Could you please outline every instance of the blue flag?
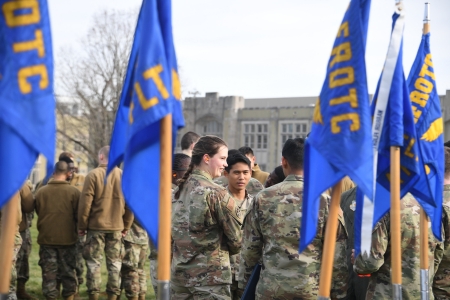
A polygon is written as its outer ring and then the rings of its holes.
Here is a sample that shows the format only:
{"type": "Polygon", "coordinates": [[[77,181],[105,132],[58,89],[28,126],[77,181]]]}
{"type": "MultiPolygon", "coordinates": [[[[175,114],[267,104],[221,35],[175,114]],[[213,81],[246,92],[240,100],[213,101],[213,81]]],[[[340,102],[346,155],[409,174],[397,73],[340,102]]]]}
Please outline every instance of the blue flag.
{"type": "Polygon", "coordinates": [[[152,240],[156,245],[158,232],[159,192],[160,140],[160,123],[162,118],[170,113],[174,116],[173,137],[183,124],[181,106],[178,101],[181,95],[179,81],[172,80],[177,69],[170,22],[171,18],[170,3],[162,4],[155,0],[144,0],[141,9],[137,25],[127,73],[123,88],[122,94],[111,143],[110,158],[108,170],[124,160],[124,168],[122,186],[125,199],[137,218],[149,233],[152,240]],[[161,26],[161,19],[165,19],[164,30],[161,26]]]}
{"type": "Polygon", "coordinates": [[[0,206],[2,206],[22,187],[40,152],[47,157],[47,174],[51,174],[54,162],[55,140],[55,101],[53,93],[53,56],[49,16],[46,0],[26,1],[12,1],[0,0],[0,141],[1,145],[0,150],[0,206]]]}
{"type": "Polygon", "coordinates": [[[419,147],[419,165],[421,169],[420,178],[411,191],[431,219],[433,234],[440,240],[442,239],[441,226],[444,169],[443,124],[439,97],[437,93],[434,70],[430,48],[430,33],[422,36],[421,43],[415,60],[410,72],[408,80],[409,94],[414,116],[415,127],[417,132],[417,143],[419,147]]]}
{"type": "Polygon", "coordinates": [[[372,132],[375,149],[376,182],[375,191],[375,199],[370,212],[364,210],[368,208],[363,199],[364,191],[358,191],[357,196],[357,210],[355,216],[355,251],[357,256],[362,251],[367,253],[370,249],[371,232],[373,227],[390,209],[390,146],[400,146],[400,197],[404,196],[418,180],[420,172],[417,161],[419,156],[416,140],[416,134],[407,85],[403,71],[402,58],[402,39],[404,24],[404,15],[399,11],[393,14],[393,26],[389,48],[385,64],[371,105],[373,122],[372,132]]]}
{"type": "Polygon", "coordinates": [[[299,250],[303,251],[316,235],[319,204],[319,197],[327,189],[335,184],[348,174],[356,184],[361,187],[366,195],[373,195],[373,174],[371,136],[371,124],[366,76],[365,57],[365,48],[370,4],[370,0],[352,0],[340,26],[337,35],[328,64],[326,78],[315,108],[311,133],[306,141],[304,174],[305,182],[300,245],[299,250]]]}

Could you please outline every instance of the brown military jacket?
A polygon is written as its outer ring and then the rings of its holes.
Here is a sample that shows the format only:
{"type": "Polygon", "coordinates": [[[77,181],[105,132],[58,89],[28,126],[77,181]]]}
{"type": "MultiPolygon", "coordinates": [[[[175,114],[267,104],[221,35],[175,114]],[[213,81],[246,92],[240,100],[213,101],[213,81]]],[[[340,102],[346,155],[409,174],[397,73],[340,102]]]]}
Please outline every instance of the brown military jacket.
{"type": "Polygon", "coordinates": [[[28,222],[27,223],[28,219],[27,213],[28,214],[34,211],[34,198],[30,188],[28,184],[24,184],[20,190],[19,195],[20,195],[21,203],[21,211],[19,215],[21,216],[21,221],[19,227],[19,231],[21,232],[25,230],[29,227],[28,222]]]}
{"type": "Polygon", "coordinates": [[[78,214],[78,230],[95,230],[118,231],[126,230],[130,229],[134,217],[131,211],[125,204],[124,198],[122,192],[121,186],[122,170],[116,167],[111,172],[108,176],[105,183],[106,168],[107,164],[101,164],[86,176],[80,200],[78,214]]]}
{"type": "Polygon", "coordinates": [[[270,173],[262,171],[259,166],[260,165],[255,164],[253,169],[252,170],[252,177],[258,180],[262,184],[264,185],[265,181],[266,181],[270,173]]]}
{"type": "Polygon", "coordinates": [[[70,185],[75,187],[81,192],[82,192],[84,184],[85,178],[86,177],[80,174],[74,173],[73,172],[73,176],[71,180],[70,181],[70,185]]]}
{"type": "Polygon", "coordinates": [[[64,246],[76,244],[77,238],[76,226],[78,205],[80,196],[80,192],[66,181],[51,180],[47,185],[40,188],[36,194],[36,205],[35,209],[38,216],[37,224],[37,228],[39,232],[38,237],[38,243],[41,245],[64,246]]]}
{"type": "Polygon", "coordinates": [[[231,275],[230,256],[239,252],[241,245],[241,226],[242,222],[237,213],[237,205],[234,199],[227,193],[226,189],[214,183],[211,176],[207,173],[200,170],[194,170],[185,183],[179,198],[174,200],[172,214],[172,250],[173,256],[171,270],[171,284],[188,287],[231,284],[231,275]]]}

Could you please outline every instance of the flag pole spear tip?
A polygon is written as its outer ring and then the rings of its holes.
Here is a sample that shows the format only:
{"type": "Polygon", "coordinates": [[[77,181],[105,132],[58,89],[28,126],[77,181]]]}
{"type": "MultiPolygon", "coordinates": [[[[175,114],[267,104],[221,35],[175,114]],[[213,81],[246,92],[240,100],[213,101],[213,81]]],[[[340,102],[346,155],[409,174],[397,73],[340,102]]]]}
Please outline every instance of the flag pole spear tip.
{"type": "Polygon", "coordinates": [[[424,23],[429,23],[431,21],[430,16],[430,7],[431,3],[429,2],[425,2],[424,19],[424,23]]]}

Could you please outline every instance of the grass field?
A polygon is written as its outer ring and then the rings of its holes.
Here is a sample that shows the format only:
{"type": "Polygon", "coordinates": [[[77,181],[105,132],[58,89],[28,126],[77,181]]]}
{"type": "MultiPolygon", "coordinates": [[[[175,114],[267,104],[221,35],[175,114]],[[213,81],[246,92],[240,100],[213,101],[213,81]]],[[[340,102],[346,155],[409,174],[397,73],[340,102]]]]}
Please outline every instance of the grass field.
{"type": "MultiPolygon", "coordinates": [[[[46,299],[42,294],[42,288],[41,286],[42,282],[41,269],[38,264],[39,258],[39,246],[36,241],[38,233],[36,228],[36,224],[37,216],[33,220],[33,225],[31,228],[31,234],[33,243],[29,261],[30,269],[30,280],[27,282],[26,289],[29,294],[40,299],[46,299]]],[[[146,299],[155,299],[153,289],[150,278],[150,273],[149,262],[147,259],[145,270],[147,277],[147,290],[146,299]]],[[[102,268],[102,291],[104,292],[106,288],[107,274],[105,263],[103,263],[102,268]]],[[[88,299],[86,284],[82,284],[80,291],[80,295],[82,299],[88,299]]],[[[101,293],[99,299],[106,299],[106,293],[101,293]]],[[[126,298],[123,292],[122,299],[126,299],[126,298]]]]}

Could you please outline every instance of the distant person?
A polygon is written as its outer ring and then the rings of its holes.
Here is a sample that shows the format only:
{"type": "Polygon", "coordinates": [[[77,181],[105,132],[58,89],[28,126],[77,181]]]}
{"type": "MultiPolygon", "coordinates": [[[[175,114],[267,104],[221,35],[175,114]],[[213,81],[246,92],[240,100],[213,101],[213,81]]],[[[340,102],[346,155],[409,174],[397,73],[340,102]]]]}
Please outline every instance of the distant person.
{"type": "Polygon", "coordinates": [[[190,131],[186,133],[185,133],[182,138],[181,141],[181,149],[182,149],[181,153],[185,154],[191,157],[192,156],[192,152],[195,145],[199,139],[200,137],[197,133],[190,131]]]}
{"type": "Polygon", "coordinates": [[[283,169],[281,165],[279,166],[277,166],[269,175],[264,185],[265,188],[267,188],[279,183],[283,181],[286,177],[283,172],[283,169]]]}
{"type": "Polygon", "coordinates": [[[100,165],[92,171],[86,176],[82,193],[80,198],[78,214],[78,234],[82,236],[87,234],[86,242],[83,251],[83,256],[86,261],[87,272],[86,277],[86,284],[90,300],[97,300],[100,292],[101,282],[101,265],[103,261],[103,256],[106,256],[106,265],[108,272],[108,281],[106,286],[106,290],[109,300],[116,300],[120,294],[120,272],[122,264],[122,260],[123,246],[122,239],[130,228],[133,221],[133,215],[126,205],[121,189],[122,171],[116,167],[106,177],[106,170],[110,147],[106,146],[101,148],[98,154],[100,165]]]}
{"type": "MultiPolygon", "coordinates": [[[[85,177],[86,176],[77,173],[77,167],[76,169],[74,165],[72,166],[71,167],[72,175],[69,181],[70,185],[71,185],[82,191],[84,183],[85,177]]],[[[74,163],[74,154],[71,152],[65,151],[60,154],[59,158],[60,162],[65,157],[69,157],[72,162],[73,165],[74,163]]]]}
{"type": "Polygon", "coordinates": [[[256,158],[252,149],[249,147],[244,146],[244,147],[239,148],[239,151],[249,159],[252,165],[252,177],[258,180],[262,184],[264,185],[270,173],[262,171],[259,166],[256,162],[256,158]]]}
{"type": "Polygon", "coordinates": [[[42,270],[42,291],[46,299],[56,299],[60,296],[57,287],[57,278],[58,274],[61,281],[63,298],[67,300],[73,300],[78,288],[78,284],[76,274],[76,246],[77,238],[76,229],[78,205],[80,197],[80,191],[68,183],[67,179],[70,175],[70,169],[65,161],[60,161],[55,164],[55,170],[53,174],[53,179],[36,193],[36,198],[35,209],[38,216],[37,227],[39,232],[38,236],[39,252],[39,264],[42,270]]]}

